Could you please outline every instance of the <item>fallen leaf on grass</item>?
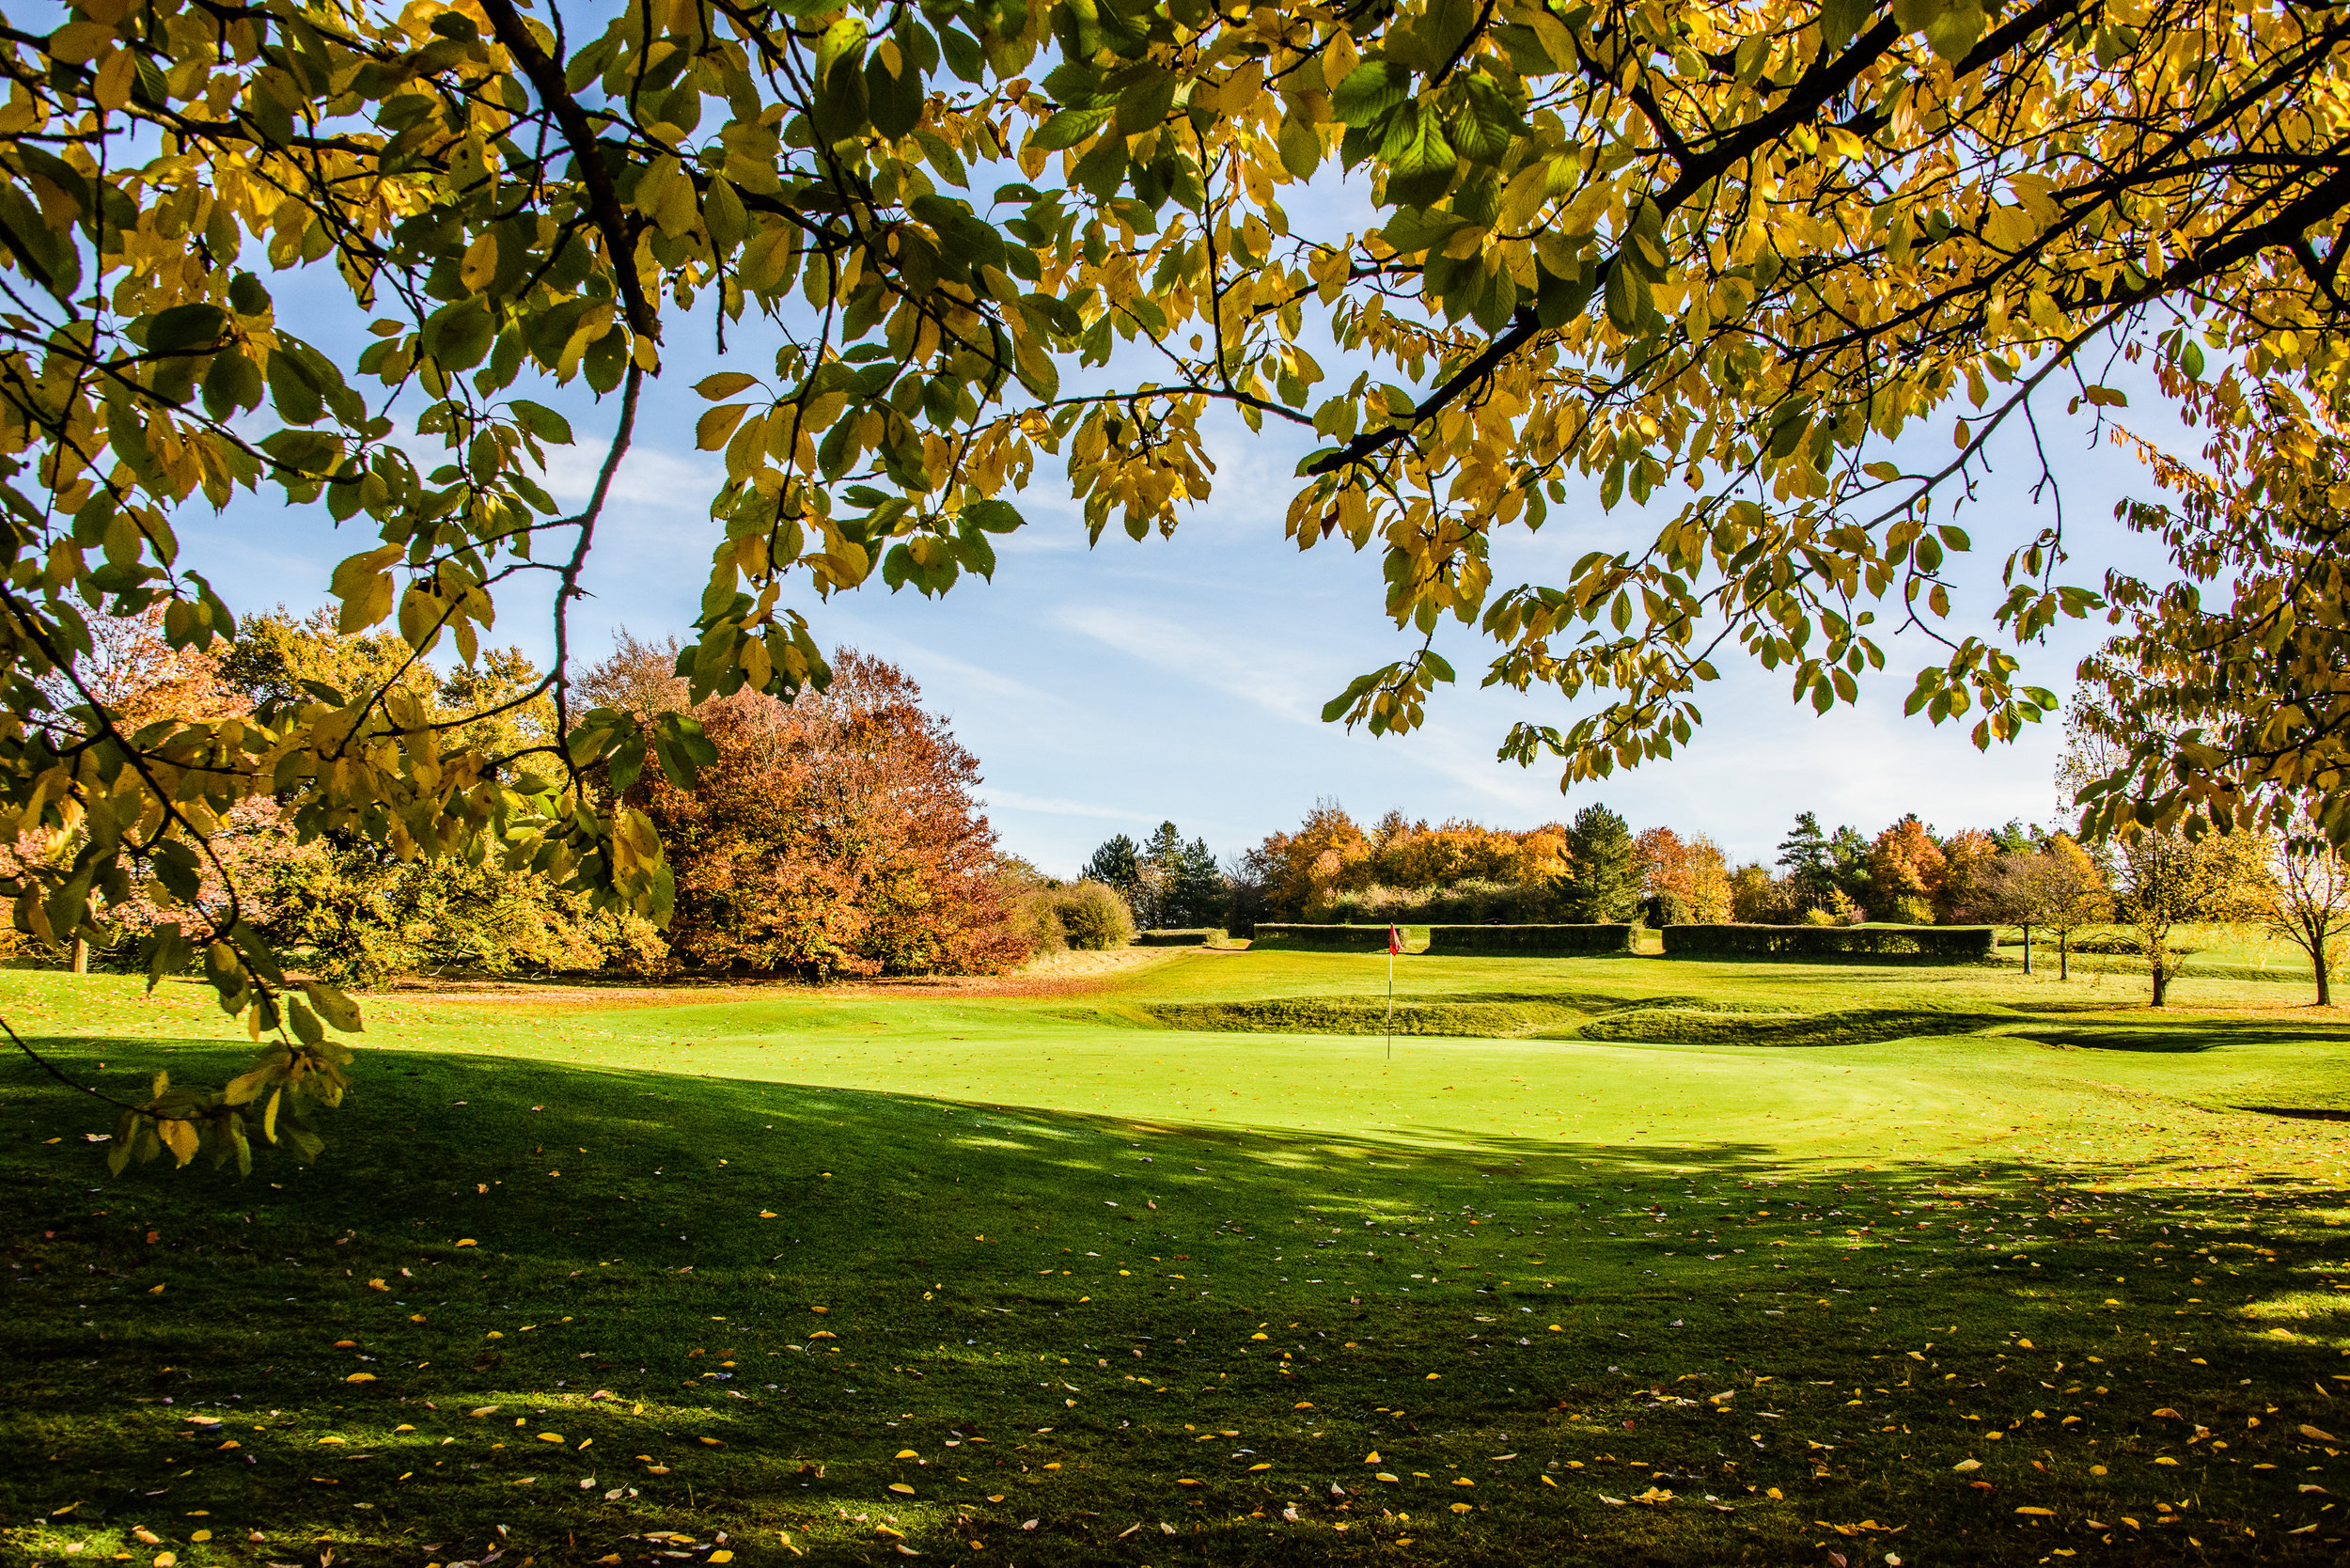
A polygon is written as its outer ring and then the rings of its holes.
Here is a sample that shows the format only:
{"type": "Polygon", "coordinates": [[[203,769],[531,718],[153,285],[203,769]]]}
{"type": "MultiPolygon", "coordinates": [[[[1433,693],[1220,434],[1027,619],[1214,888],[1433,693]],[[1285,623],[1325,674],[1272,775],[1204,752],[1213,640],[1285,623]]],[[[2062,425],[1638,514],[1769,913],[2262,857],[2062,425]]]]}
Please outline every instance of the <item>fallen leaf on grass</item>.
{"type": "Polygon", "coordinates": [[[2297,1429],[2302,1435],[2312,1440],[2326,1443],[2337,1443],[2341,1440],[2316,1427],[2307,1424],[2303,1424],[2297,1429]]]}
{"type": "Polygon", "coordinates": [[[889,1484],[887,1489],[898,1494],[910,1497],[915,1495],[915,1488],[903,1482],[894,1482],[889,1484]]]}
{"type": "Polygon", "coordinates": [[[1982,1468],[1981,1461],[1969,1457],[1957,1462],[1953,1466],[1954,1471],[1962,1473],[1969,1473],[1982,1468]]]}

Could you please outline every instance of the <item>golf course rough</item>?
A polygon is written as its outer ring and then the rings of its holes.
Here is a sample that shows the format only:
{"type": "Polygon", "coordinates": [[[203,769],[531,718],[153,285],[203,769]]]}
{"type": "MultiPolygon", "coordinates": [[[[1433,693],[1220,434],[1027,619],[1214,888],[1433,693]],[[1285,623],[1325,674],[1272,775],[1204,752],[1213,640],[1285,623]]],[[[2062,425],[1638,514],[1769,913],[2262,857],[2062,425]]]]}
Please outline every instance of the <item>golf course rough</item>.
{"type": "MultiPolygon", "coordinates": [[[[104,1175],[106,1112],[17,1062],[0,1075],[11,1332],[0,1339],[0,1557],[19,1564],[516,1563],[1096,1562],[2122,1562],[2340,1560],[2350,1338],[2343,1320],[2344,1028],[2264,986],[2198,983],[2156,1016],[2123,977],[2069,985],[2004,969],[1636,959],[1399,959],[1398,1003],[1465,1031],[1372,1039],[1355,1026],[1384,995],[1386,956],[1164,949],[1084,993],[1034,987],[493,992],[373,998],[356,1092],[315,1167],[267,1154],[250,1181],[200,1168],[104,1175]],[[1175,1021],[1281,1015],[1350,1024],[1311,1035],[1175,1021]]],[[[133,1092],[158,1066],[213,1073],[243,1057],[191,988],[10,972],[0,1003],[35,1046],[109,1092],[133,1092]]]]}

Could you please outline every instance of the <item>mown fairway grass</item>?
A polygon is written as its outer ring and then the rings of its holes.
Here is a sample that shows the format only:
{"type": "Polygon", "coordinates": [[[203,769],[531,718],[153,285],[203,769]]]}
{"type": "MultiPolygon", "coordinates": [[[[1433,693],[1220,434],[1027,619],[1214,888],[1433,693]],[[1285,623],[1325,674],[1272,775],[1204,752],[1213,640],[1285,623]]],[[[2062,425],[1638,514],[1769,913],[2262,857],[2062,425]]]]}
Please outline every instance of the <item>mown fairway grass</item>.
{"type": "MultiPolygon", "coordinates": [[[[2168,1016],[2136,1008],[2133,991],[1984,969],[1413,958],[1399,967],[1403,1032],[1386,1058],[1382,959],[1175,952],[1079,993],[1036,996],[763,990],[375,999],[356,1101],[328,1121],[325,1162],[108,1176],[93,1143],[112,1117],[17,1061],[0,1071],[0,1219],[11,1281],[0,1354],[0,1551],[8,1562],[666,1564],[1293,1562],[2018,1563],[2340,1560],[2350,1430],[2350,1324],[2344,1324],[2344,1027],[2254,985],[2188,984],[2168,1016]]],[[[8,1018],[68,1069],[133,1096],[155,1066],[214,1080],[244,1056],[195,988],[15,973],[0,976],[8,1018]]]]}

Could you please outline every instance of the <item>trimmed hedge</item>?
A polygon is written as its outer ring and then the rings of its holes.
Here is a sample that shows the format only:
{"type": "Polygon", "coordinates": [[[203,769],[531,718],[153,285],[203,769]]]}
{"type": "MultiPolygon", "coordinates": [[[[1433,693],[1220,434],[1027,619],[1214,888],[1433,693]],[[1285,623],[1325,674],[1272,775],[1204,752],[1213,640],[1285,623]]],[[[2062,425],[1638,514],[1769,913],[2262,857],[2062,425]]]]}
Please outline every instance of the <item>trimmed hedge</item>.
{"type": "Polygon", "coordinates": [[[1899,958],[1948,962],[1984,962],[1993,959],[1994,928],[1906,926],[1817,927],[1749,924],[1666,926],[1662,934],[1666,956],[1767,956],[1899,958]]]}
{"type": "Polygon", "coordinates": [[[1256,949],[1317,951],[1382,952],[1387,948],[1387,926],[1259,922],[1252,946],[1256,949]]]}
{"type": "Polygon", "coordinates": [[[1635,926],[1627,923],[1586,924],[1431,925],[1426,951],[1432,954],[1561,956],[1633,952],[1635,926]]]}
{"type": "Polygon", "coordinates": [[[1228,939],[1228,933],[1222,928],[1169,928],[1144,932],[1137,934],[1134,945],[1145,947],[1196,947],[1223,945],[1228,939]]]}

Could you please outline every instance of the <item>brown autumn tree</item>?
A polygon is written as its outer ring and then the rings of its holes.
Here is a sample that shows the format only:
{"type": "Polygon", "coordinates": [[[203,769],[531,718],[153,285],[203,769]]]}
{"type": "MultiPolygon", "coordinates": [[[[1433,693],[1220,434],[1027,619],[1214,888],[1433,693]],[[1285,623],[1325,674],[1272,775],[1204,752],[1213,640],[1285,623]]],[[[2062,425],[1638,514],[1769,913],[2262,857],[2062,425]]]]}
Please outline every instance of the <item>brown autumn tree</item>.
{"type": "Polygon", "coordinates": [[[1868,856],[1871,916],[1874,918],[1923,924],[1933,922],[1933,904],[1941,887],[1946,866],[1945,855],[1915,814],[1909,814],[1882,831],[1871,844],[1868,856]]]}
{"type": "MultiPolygon", "coordinates": [[[[844,648],[835,656],[833,684],[786,702],[748,691],[706,701],[693,712],[714,755],[687,788],[657,767],[616,781],[658,826],[668,845],[677,902],[668,939],[678,959],[696,967],[820,977],[996,972],[1027,956],[1027,943],[1014,930],[994,832],[971,795],[979,779],[978,759],[957,743],[942,719],[923,709],[917,683],[887,662],[844,648]]],[[[665,678],[666,650],[626,638],[593,676],[598,688],[656,704],[680,695],[665,678]]]]}
{"type": "Polygon", "coordinates": [[[1651,902],[1657,923],[1723,923],[1731,917],[1734,901],[1731,879],[1721,849],[1704,835],[1685,839],[1668,827],[1653,827],[1637,836],[1634,846],[1634,863],[1643,898],[1651,902]]]}

